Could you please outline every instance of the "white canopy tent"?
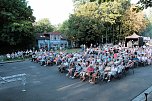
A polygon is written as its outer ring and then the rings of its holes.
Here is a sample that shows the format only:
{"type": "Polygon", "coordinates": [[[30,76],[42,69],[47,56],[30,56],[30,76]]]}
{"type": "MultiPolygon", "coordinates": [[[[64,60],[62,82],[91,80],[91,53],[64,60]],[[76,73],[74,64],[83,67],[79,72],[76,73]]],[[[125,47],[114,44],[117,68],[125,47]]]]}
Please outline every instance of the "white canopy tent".
{"type": "Polygon", "coordinates": [[[125,45],[127,48],[129,44],[129,48],[131,45],[131,47],[136,46],[142,46],[143,44],[143,37],[138,35],[135,33],[134,33],[130,36],[125,37],[125,45]]]}
{"type": "Polygon", "coordinates": [[[130,39],[142,37],[143,36],[140,36],[135,33],[133,35],[125,37],[126,38],[130,38],[130,39]]]}

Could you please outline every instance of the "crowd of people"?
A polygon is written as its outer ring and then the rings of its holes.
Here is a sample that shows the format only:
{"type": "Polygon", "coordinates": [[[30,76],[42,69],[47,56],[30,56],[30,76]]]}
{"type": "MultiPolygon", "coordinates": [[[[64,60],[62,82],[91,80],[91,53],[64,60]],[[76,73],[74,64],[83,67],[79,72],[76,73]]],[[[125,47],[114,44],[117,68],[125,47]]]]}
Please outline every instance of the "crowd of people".
{"type": "Polygon", "coordinates": [[[25,51],[19,51],[13,52],[10,54],[11,53],[6,54],[6,58],[7,60],[21,58],[30,58],[33,52],[31,51],[33,50],[27,50],[25,51]]]}
{"type": "Polygon", "coordinates": [[[105,46],[101,48],[99,47],[92,47],[84,49],[81,51],[80,52],[68,53],[61,51],[57,53],[58,52],[43,51],[43,50],[35,52],[33,52],[32,57],[32,61],[39,63],[43,66],[54,65],[58,65],[58,69],[61,73],[65,72],[67,77],[74,79],[75,78],[80,78],[80,80],[84,81],[88,80],[89,82],[94,84],[95,83],[100,79],[101,80],[105,80],[109,82],[110,82],[112,78],[118,78],[122,76],[124,73],[125,75],[127,71],[131,69],[133,70],[134,67],[141,66],[151,65],[152,61],[152,49],[149,47],[137,47],[129,48],[123,47],[116,45],[118,46],[105,46]]]}

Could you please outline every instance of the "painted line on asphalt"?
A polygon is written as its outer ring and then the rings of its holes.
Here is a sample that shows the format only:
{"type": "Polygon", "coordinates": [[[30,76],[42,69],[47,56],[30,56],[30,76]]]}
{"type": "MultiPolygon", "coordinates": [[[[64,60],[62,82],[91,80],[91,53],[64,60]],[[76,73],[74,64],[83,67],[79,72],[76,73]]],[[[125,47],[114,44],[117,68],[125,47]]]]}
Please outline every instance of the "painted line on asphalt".
{"type": "Polygon", "coordinates": [[[82,81],[80,81],[78,82],[64,86],[57,89],[57,91],[60,91],[68,88],[74,86],[79,85],[77,84],[82,83],[82,81]]]}
{"type": "Polygon", "coordinates": [[[145,101],[146,97],[145,99],[145,93],[149,94],[152,93],[152,86],[150,87],[142,93],[140,94],[132,100],[130,101],[145,101]]]}
{"type": "Polygon", "coordinates": [[[84,82],[82,83],[77,85],[73,88],[77,88],[87,84],[89,82],[84,82]]]}

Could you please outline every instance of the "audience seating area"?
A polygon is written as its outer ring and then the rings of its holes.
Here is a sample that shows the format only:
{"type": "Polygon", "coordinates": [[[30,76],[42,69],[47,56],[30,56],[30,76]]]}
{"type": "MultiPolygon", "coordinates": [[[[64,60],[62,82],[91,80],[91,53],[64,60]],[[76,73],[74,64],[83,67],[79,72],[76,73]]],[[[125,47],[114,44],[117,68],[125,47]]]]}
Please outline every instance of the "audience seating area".
{"type": "Polygon", "coordinates": [[[71,53],[62,52],[58,52],[40,51],[33,52],[32,57],[32,61],[38,63],[42,66],[50,66],[57,65],[58,71],[61,73],[65,73],[65,74],[68,78],[75,79],[79,79],[82,81],[87,81],[91,83],[92,84],[98,83],[100,81],[105,81],[109,82],[114,79],[119,79],[128,74],[128,72],[134,74],[134,68],[137,67],[145,67],[152,64],[152,49],[149,47],[139,47],[129,48],[118,46],[104,46],[101,48],[97,47],[93,47],[87,48],[79,52],[71,53]]]}

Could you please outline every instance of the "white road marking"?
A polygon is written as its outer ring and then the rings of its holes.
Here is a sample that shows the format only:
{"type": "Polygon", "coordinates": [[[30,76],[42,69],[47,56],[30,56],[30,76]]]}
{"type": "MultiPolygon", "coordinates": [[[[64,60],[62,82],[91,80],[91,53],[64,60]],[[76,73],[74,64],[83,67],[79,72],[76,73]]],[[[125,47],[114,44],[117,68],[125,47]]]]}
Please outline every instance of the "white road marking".
{"type": "Polygon", "coordinates": [[[83,82],[82,81],[78,82],[64,86],[57,89],[57,91],[60,91],[68,88],[73,86],[77,86],[80,82],[81,83],[83,82]]]}
{"type": "Polygon", "coordinates": [[[41,83],[41,81],[33,81],[33,84],[37,84],[41,83]]]}

